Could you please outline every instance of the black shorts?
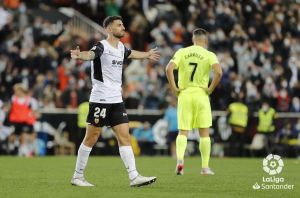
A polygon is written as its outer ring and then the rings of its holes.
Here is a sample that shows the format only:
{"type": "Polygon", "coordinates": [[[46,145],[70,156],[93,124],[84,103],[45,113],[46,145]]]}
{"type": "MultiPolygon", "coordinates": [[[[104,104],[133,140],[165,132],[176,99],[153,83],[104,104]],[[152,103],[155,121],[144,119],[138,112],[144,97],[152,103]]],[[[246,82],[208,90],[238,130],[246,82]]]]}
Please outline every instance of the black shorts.
{"type": "Polygon", "coordinates": [[[167,142],[170,143],[176,141],[177,135],[178,135],[178,131],[175,132],[173,131],[170,132],[170,130],[167,135],[167,142]]]}
{"type": "Polygon", "coordinates": [[[34,132],[33,125],[30,125],[26,123],[17,123],[11,122],[11,125],[15,127],[15,129],[14,134],[19,135],[23,133],[33,134],[32,133],[34,132]]]}
{"type": "Polygon", "coordinates": [[[127,114],[125,108],[124,103],[107,104],[103,103],[94,103],[90,102],[89,105],[89,112],[87,118],[87,123],[97,127],[101,127],[106,126],[113,127],[120,124],[129,122],[127,114]]]}

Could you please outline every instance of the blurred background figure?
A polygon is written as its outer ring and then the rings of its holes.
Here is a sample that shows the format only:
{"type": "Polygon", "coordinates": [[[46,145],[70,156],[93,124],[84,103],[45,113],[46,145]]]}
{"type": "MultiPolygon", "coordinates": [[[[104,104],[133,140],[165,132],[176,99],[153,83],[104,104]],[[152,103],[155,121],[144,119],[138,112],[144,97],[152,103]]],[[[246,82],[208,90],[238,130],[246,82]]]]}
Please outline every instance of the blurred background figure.
{"type": "Polygon", "coordinates": [[[23,85],[19,83],[14,85],[14,93],[11,100],[11,104],[9,116],[9,123],[15,127],[15,133],[19,139],[20,146],[19,149],[19,155],[24,156],[31,156],[35,155],[35,151],[30,147],[33,147],[34,142],[36,138],[33,126],[36,121],[37,107],[38,109],[37,101],[29,95],[27,89],[23,85]]]}
{"type": "Polygon", "coordinates": [[[290,122],[286,121],[285,122],[283,126],[278,132],[276,135],[275,140],[276,145],[275,148],[275,152],[282,156],[286,156],[299,157],[299,146],[300,148],[299,140],[299,136],[300,132],[299,129],[300,123],[300,119],[298,119],[298,121],[296,125],[294,127],[290,122]]]}
{"type": "Polygon", "coordinates": [[[71,142],[69,138],[69,132],[67,131],[63,131],[60,133],[56,133],[55,136],[55,144],[54,151],[55,155],[75,155],[76,147],[75,148],[75,143],[71,142]]]}
{"type": "Polygon", "coordinates": [[[243,92],[242,92],[238,94],[236,101],[230,104],[228,109],[229,117],[229,123],[231,127],[232,133],[229,140],[230,145],[229,146],[229,150],[230,156],[240,156],[240,157],[244,155],[244,151],[245,135],[248,123],[248,117],[249,111],[247,106],[243,103],[244,96],[243,92]]]}
{"type": "Polygon", "coordinates": [[[267,153],[272,153],[274,145],[275,133],[275,124],[274,124],[276,116],[276,112],[274,108],[270,107],[268,101],[263,101],[262,105],[258,112],[258,121],[257,132],[265,137],[265,142],[264,149],[265,147],[267,153]]]}
{"type": "Polygon", "coordinates": [[[4,122],[5,122],[7,113],[7,110],[4,103],[0,100],[0,155],[3,154],[8,154],[7,148],[8,146],[8,141],[7,143],[8,138],[14,131],[14,127],[12,127],[6,126],[4,122]]]}
{"type": "Polygon", "coordinates": [[[132,134],[135,138],[136,139],[141,150],[141,155],[153,155],[154,153],[153,147],[154,143],[153,131],[152,130],[150,123],[146,121],[147,122],[144,122],[142,126],[138,128],[134,129],[132,134]]]}
{"type": "MultiPolygon", "coordinates": [[[[169,93],[164,67],[178,48],[187,46],[191,44],[190,38],[193,30],[199,27],[209,30],[209,49],[216,52],[223,71],[222,81],[211,97],[212,108],[213,112],[217,112],[214,117],[213,130],[217,128],[216,124],[220,118],[219,111],[224,115],[230,104],[234,102],[237,94],[243,92],[244,96],[243,104],[247,105],[249,112],[248,124],[246,132],[246,142],[250,144],[258,128],[256,120],[260,119],[252,115],[261,109],[261,103],[263,99],[276,111],[278,116],[274,121],[275,130],[271,134],[277,135],[283,130],[285,124],[290,123],[293,130],[300,116],[300,28],[300,21],[299,17],[300,3],[296,1],[198,1],[193,0],[179,1],[136,1],[108,0],[104,1],[88,0],[41,1],[3,0],[0,4],[0,98],[6,106],[10,106],[15,84],[20,83],[29,90],[28,95],[36,99],[38,108],[41,112],[42,119],[56,128],[60,121],[65,121],[70,129],[70,140],[77,145],[81,136],[73,131],[78,131],[76,119],[78,106],[86,100],[86,92],[91,89],[90,72],[90,63],[70,60],[69,51],[77,45],[84,50],[89,50],[97,42],[105,37],[101,29],[101,23],[107,15],[119,15],[123,16],[126,32],[122,41],[127,47],[145,51],[156,46],[160,49],[161,57],[158,63],[135,60],[124,62],[124,90],[123,95],[126,109],[133,109],[132,114],[138,122],[150,121],[154,123],[163,116],[165,112],[160,111],[162,106],[167,103],[169,93]],[[72,18],[59,12],[61,6],[78,11],[87,18],[75,14],[72,18]]],[[[5,153],[18,154],[20,127],[16,127],[18,131],[9,135],[4,141],[8,143],[5,153]]],[[[7,114],[3,126],[9,126],[10,108],[6,108],[7,114]]],[[[162,140],[166,137],[158,137],[162,140]]],[[[224,145],[225,151],[228,146],[224,145]]]]}
{"type": "Polygon", "coordinates": [[[78,107],[77,120],[78,132],[76,137],[78,141],[74,143],[76,143],[76,148],[79,148],[81,142],[79,141],[84,137],[86,130],[86,124],[87,126],[86,120],[88,113],[89,107],[89,103],[87,99],[86,101],[81,103],[78,107]]]}
{"type": "Polygon", "coordinates": [[[173,158],[176,158],[176,140],[178,133],[178,128],[177,109],[177,101],[175,97],[170,96],[169,99],[169,103],[168,107],[165,111],[163,119],[167,121],[168,125],[167,143],[168,143],[170,153],[173,158]]]}

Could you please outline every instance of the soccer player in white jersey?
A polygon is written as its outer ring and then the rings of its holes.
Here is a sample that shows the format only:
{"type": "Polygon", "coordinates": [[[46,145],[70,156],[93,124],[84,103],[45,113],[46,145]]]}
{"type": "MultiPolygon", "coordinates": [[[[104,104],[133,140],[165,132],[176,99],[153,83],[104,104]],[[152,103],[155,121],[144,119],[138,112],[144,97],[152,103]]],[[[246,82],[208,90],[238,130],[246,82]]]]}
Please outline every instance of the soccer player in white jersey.
{"type": "Polygon", "coordinates": [[[127,49],[120,40],[125,34],[125,30],[121,16],[109,16],[104,20],[103,25],[108,34],[107,38],[99,42],[89,51],[80,51],[78,46],[76,50],[71,50],[71,59],[91,60],[91,75],[93,87],[91,93],[89,103],[89,112],[87,118],[87,127],[85,136],[79,148],[74,175],[71,180],[71,184],[78,186],[95,186],[84,179],[84,172],[88,159],[89,155],[101,132],[101,127],[106,126],[110,126],[114,131],[118,141],[120,155],[128,173],[131,187],[147,185],[156,181],[156,177],[145,177],[140,175],[136,169],[135,160],[130,141],[128,119],[122,98],[121,90],[123,61],[128,58],[135,59],[146,59],[157,61],[160,56],[157,49],[152,49],[147,52],[143,52],[127,49]]]}

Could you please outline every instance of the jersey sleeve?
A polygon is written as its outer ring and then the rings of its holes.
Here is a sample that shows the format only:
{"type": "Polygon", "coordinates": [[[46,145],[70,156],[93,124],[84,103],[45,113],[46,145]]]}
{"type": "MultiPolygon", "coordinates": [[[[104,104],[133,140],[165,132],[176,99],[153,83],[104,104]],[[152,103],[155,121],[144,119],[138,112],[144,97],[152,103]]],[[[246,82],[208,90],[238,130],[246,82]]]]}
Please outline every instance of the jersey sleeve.
{"type": "Polygon", "coordinates": [[[130,49],[125,46],[124,47],[124,60],[125,60],[129,57],[131,53],[131,49],[130,49]]]}
{"type": "Polygon", "coordinates": [[[93,51],[95,54],[95,58],[94,59],[99,57],[103,54],[104,48],[103,44],[100,42],[99,42],[93,46],[90,51],[93,51]]]}
{"type": "Polygon", "coordinates": [[[180,64],[181,58],[181,50],[178,50],[174,55],[170,61],[171,62],[175,63],[176,66],[175,69],[178,69],[180,64]]]}
{"type": "Polygon", "coordinates": [[[219,62],[216,55],[214,54],[216,53],[211,52],[209,56],[209,62],[210,66],[214,64],[218,64],[219,62]]]}

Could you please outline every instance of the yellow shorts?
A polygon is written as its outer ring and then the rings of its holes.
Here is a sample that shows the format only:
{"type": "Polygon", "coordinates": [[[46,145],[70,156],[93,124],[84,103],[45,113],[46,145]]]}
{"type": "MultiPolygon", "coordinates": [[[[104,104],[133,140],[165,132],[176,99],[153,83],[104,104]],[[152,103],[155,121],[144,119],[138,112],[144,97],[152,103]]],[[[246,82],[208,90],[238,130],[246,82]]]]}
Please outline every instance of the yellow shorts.
{"type": "Polygon", "coordinates": [[[182,130],[191,130],[197,128],[208,128],[212,126],[212,117],[211,108],[210,104],[209,97],[205,91],[201,88],[198,88],[194,87],[192,88],[188,88],[180,92],[180,93],[178,97],[178,128],[182,130]]]}

